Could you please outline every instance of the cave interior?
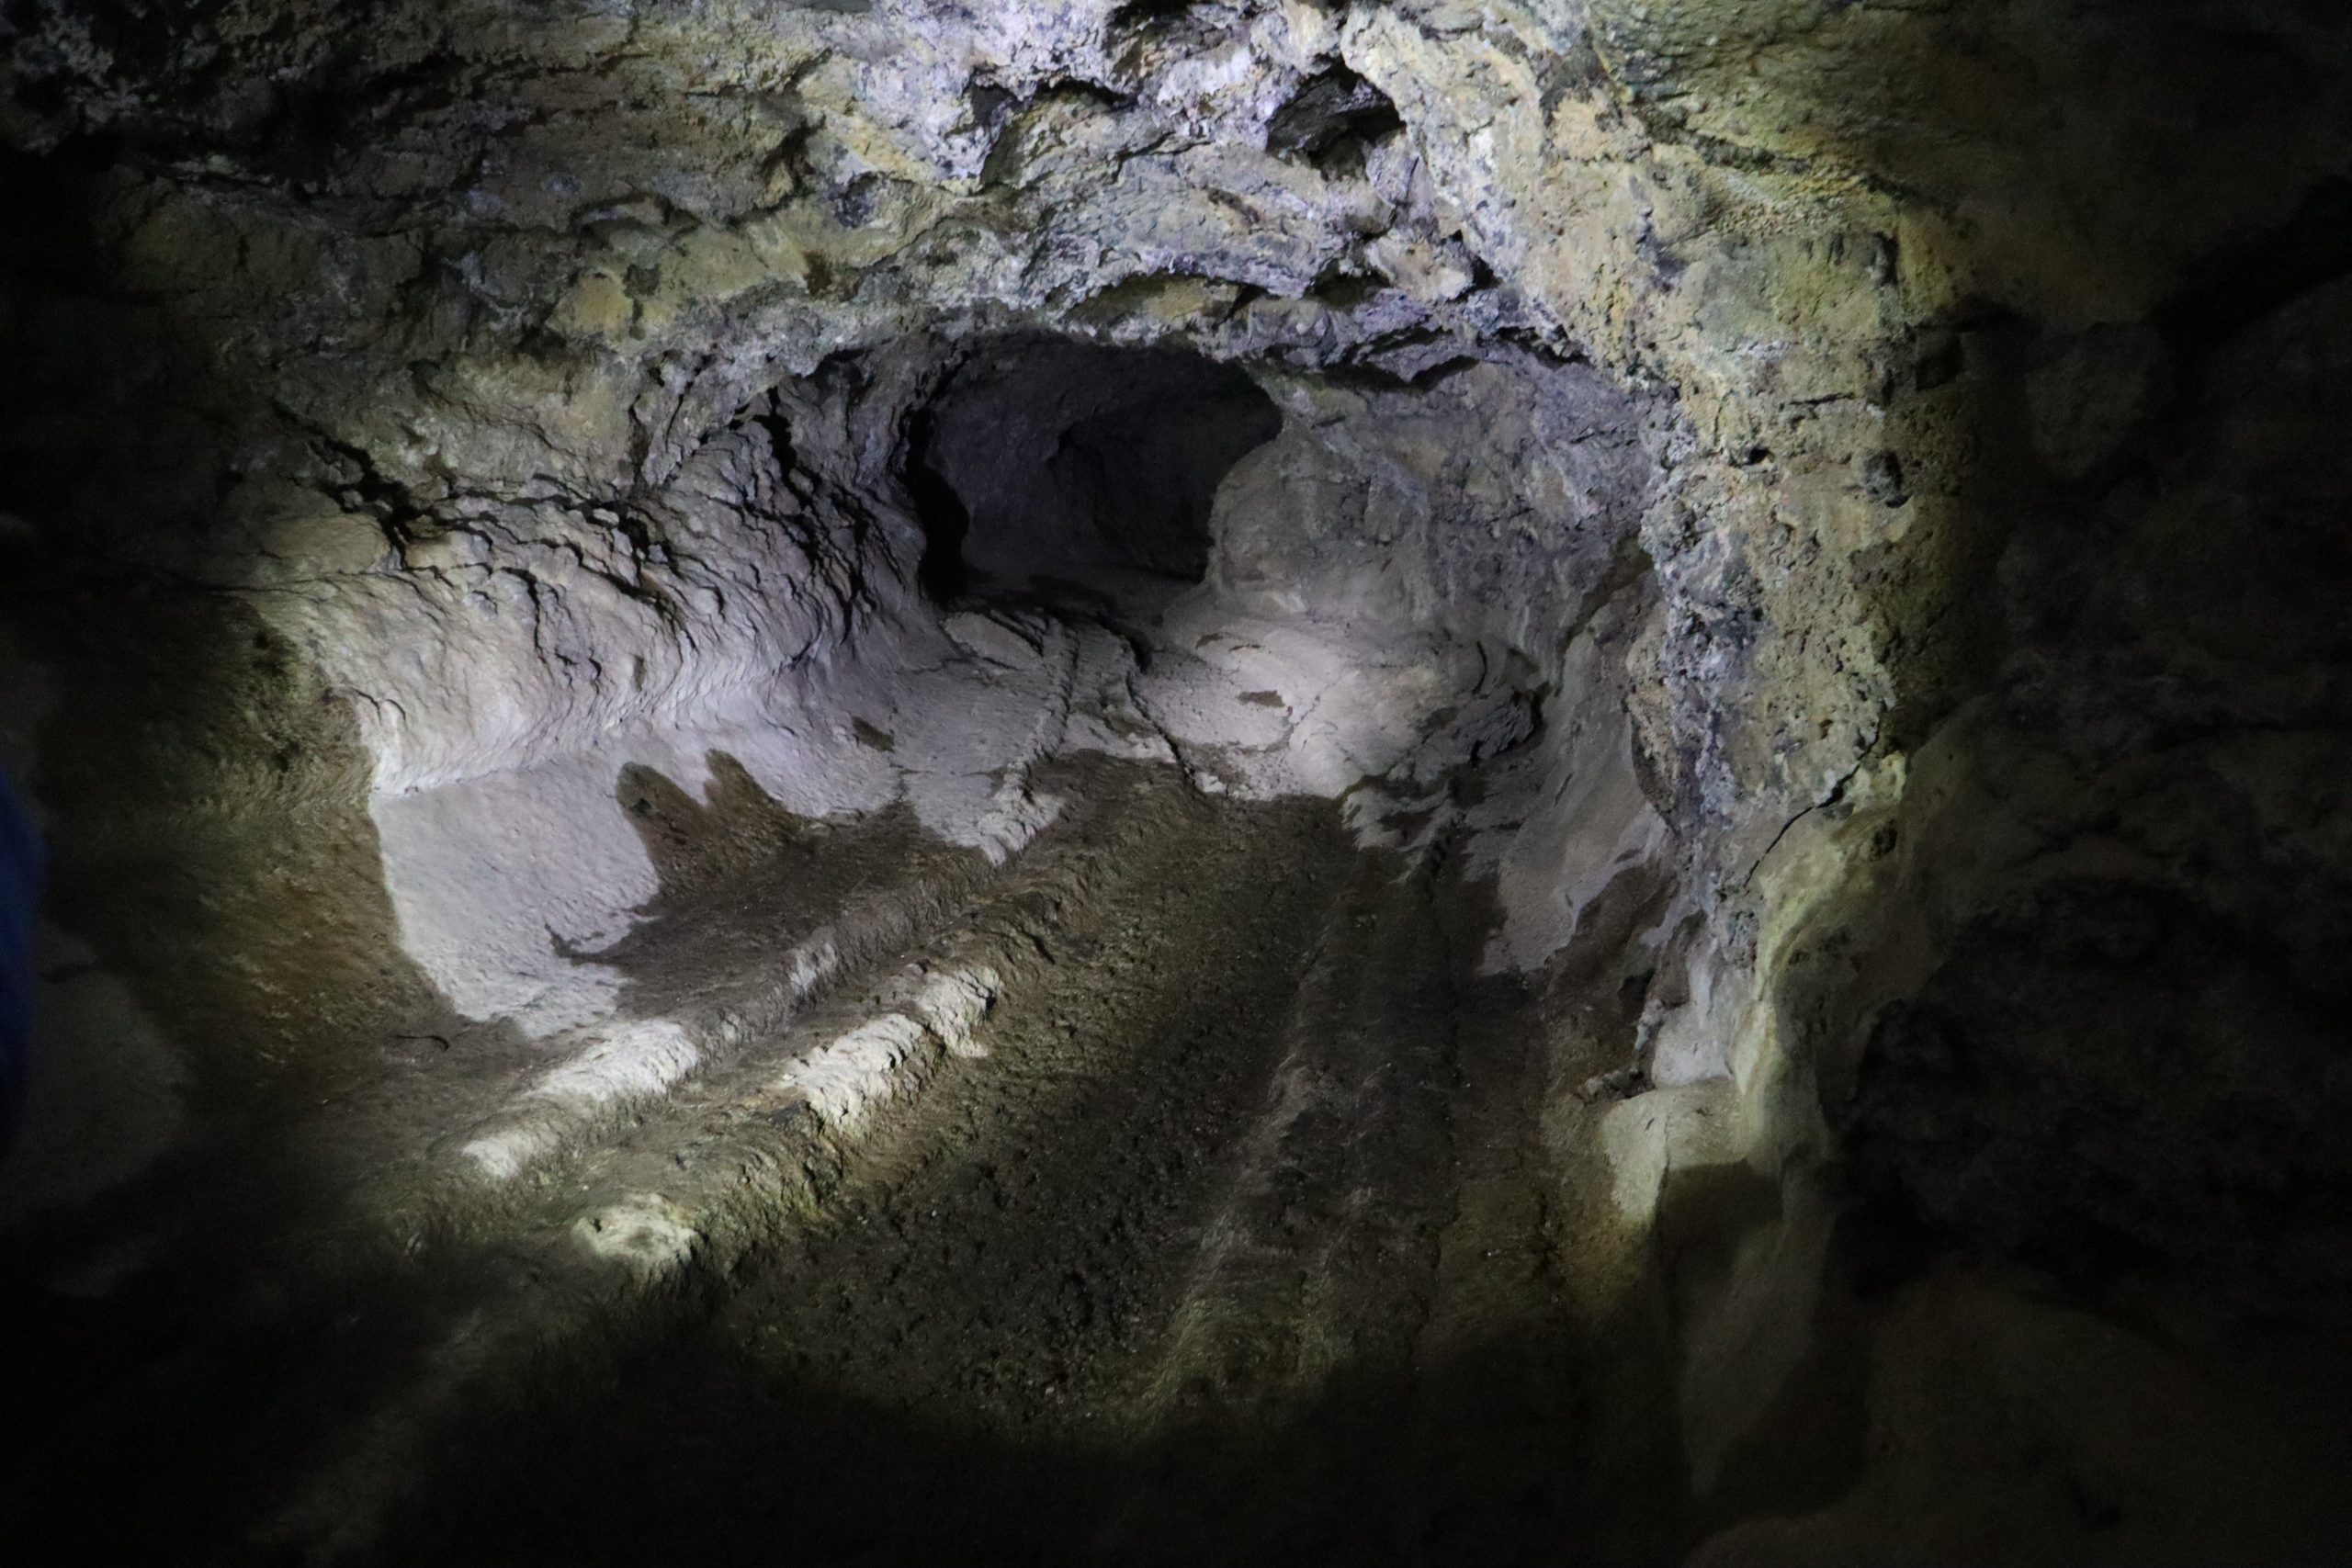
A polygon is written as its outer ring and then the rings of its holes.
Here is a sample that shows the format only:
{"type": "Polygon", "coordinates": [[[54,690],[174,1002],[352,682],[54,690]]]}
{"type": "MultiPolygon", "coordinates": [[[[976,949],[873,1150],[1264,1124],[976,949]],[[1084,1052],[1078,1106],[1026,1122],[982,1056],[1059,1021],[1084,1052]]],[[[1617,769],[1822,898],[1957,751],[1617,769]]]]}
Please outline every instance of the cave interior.
{"type": "Polygon", "coordinates": [[[308,0],[10,0],[0,28],[0,1536],[31,1562],[325,1563],[2309,1563],[2352,1550],[2352,23],[2325,3],[1957,0],[1932,6],[1484,0],[394,1],[351,14],[308,0]]]}

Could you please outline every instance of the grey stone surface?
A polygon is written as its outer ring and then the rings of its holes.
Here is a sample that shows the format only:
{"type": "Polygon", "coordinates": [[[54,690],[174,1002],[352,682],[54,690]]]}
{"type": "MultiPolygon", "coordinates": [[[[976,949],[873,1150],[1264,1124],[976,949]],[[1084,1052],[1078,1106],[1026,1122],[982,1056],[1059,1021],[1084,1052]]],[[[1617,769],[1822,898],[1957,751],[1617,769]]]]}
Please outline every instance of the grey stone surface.
{"type": "MultiPolygon", "coordinates": [[[[2344,1192],[2346,693],[2345,149],[2352,144],[2352,34],[2328,6],[1465,0],[591,5],[262,0],[153,8],[28,0],[0,16],[1,517],[11,538],[6,747],[34,775],[70,872],[60,919],[97,954],[80,1014],[129,1021],[63,1082],[146,1074],[117,1150],[55,1190],[145,1213],[174,1166],[275,1128],[388,1213],[377,1247],[444,1201],[354,1177],[322,1103],[389,1105],[350,1151],[456,1138],[509,1188],[694,1086],[741,1045],[713,1004],[641,1001],[627,958],[691,859],[648,826],[667,810],[746,865],[791,836],[906,828],[905,863],[1006,867],[1074,807],[1055,772],[1099,755],[1170,766],[1200,795],[1336,800],[1359,846],[1470,874],[1480,983],[1519,987],[1530,1050],[1600,1007],[1614,1055],[1522,1084],[1588,1197],[1638,1243],[1676,1342],[1671,1440],[1722,1561],[1983,1555],[2012,1494],[1934,1484],[1991,1451],[2052,1454],[2031,1485],[2093,1502],[2022,1511],[2056,1559],[2127,1562],[2234,1537],[2164,1526],[2175,1470],[2073,1408],[2064,1361],[2086,1346],[2155,1412],[2159,1381],[2263,1388],[2214,1323],[2337,1324],[2351,1290],[2344,1192]],[[1769,1463],[1840,1344],[1865,1342],[1871,1469],[1849,1490],[1806,1493],[1769,1463]],[[1969,1255],[2044,1271],[2069,1307],[1936,1272],[1969,1255]],[[1883,1242],[1905,1295],[1857,1306],[1840,1280],[1883,1242]],[[1970,1394],[1986,1367],[2013,1381],[2024,1442],[1970,1394]]],[[[852,948],[876,963],[956,878],[925,872],[874,909],[797,935],[752,1018],[788,1015],[852,948]]],[[[612,1246],[664,1279],[709,1249],[711,1217],[650,1190],[613,1194],[612,1246]]],[[[884,1077],[934,1050],[910,1003],[837,1021],[848,1066],[884,1077]]]]}

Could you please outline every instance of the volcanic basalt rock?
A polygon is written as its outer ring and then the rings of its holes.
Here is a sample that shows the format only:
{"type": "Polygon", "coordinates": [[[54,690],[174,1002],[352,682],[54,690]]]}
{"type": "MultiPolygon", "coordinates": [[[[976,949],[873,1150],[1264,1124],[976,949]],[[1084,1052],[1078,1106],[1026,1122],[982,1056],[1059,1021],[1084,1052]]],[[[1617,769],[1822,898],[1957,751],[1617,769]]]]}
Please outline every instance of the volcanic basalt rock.
{"type": "Polygon", "coordinates": [[[0,1463],[0,1530],[140,1557],[890,1560],[1004,1552],[1229,1561],[2315,1561],[2345,1550],[2342,1325],[2352,1291],[2349,929],[2352,28],[2325,4],[1198,0],[13,0],[0,7],[0,761],[38,799],[57,861],[31,1122],[0,1178],[28,1380],[0,1463]]]}

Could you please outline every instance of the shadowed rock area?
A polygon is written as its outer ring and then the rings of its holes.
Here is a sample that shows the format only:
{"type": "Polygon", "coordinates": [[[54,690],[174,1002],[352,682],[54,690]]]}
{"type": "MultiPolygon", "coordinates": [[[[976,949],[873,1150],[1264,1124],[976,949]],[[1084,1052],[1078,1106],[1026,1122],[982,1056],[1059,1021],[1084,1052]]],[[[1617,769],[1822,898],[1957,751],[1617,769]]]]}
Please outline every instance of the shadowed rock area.
{"type": "Polygon", "coordinates": [[[2352,22],[2319,0],[1691,1],[628,0],[7,2],[0,37],[0,763],[29,805],[47,873],[0,1045],[21,1129],[0,1165],[0,1540],[26,1562],[327,1563],[2308,1563],[2352,1556],[2352,22]]]}
{"type": "Polygon", "coordinates": [[[1170,353],[1094,348],[1067,340],[1046,339],[978,347],[918,418],[924,438],[911,453],[910,488],[928,502],[922,576],[949,593],[994,581],[1017,587],[1041,577],[1069,581],[1144,574],[1191,583],[1205,578],[1214,540],[1209,522],[1217,490],[1237,460],[1279,434],[1282,419],[1269,398],[1241,371],[1170,353]]]}

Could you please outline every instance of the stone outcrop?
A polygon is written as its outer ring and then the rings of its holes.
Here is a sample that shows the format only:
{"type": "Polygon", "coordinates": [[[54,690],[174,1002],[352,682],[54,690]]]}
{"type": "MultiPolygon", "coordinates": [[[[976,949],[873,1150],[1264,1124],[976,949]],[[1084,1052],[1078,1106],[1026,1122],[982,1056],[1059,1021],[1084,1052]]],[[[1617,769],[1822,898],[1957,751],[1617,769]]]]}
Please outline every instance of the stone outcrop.
{"type": "MultiPolygon", "coordinates": [[[[2352,901],[2345,385],[2352,375],[2352,32],[2325,5],[1327,0],[729,0],[573,6],[238,0],[149,7],[23,0],[0,9],[1,500],[17,645],[0,709],[80,890],[59,908],[105,973],[59,967],[142,1081],[123,1101],[124,1179],[181,1136],[186,1078],[304,1094],[341,1043],[450,1015],[557,1051],[522,1119],[553,1141],[716,1060],[717,1024],[631,1013],[613,950],[667,885],[627,799],[648,773],[720,814],[732,784],[809,820],[905,811],[931,838],[1002,863],[1063,809],[1043,771],[1077,754],[1174,764],[1204,792],[1342,798],[1358,842],[1408,856],[1445,842],[1493,898],[1481,964],[1539,999],[1606,985],[1629,1014],[1608,1072],[1544,1090],[1607,1161],[1618,1223],[1649,1247],[1675,1335],[1682,1460],[1722,1552],[1971,1551],[1997,1505],[1970,1493],[1906,1538],[1905,1487],[1989,1438],[1904,1374],[1905,1349],[2032,1379],[2077,1343],[2033,1291],[2130,1320],[2115,1377],[2143,1387],[2214,1349],[2177,1325],[2252,1309],[2332,1323],[2349,1292],[2344,949],[2352,901]],[[1913,1432],[1845,1502],[1772,1492],[1767,1455],[1829,1362],[1870,1384],[1870,1417],[1913,1432]],[[1936,1292],[1938,1258],[2042,1271],[1936,1292]],[[1744,1210],[1705,1195],[1737,1179],[1771,1195],[1744,1210]],[[1736,1520],[1823,1506],[1778,1535],[1736,1520]],[[1911,1293],[1855,1306],[1857,1279],[1911,1293]],[[143,908],[120,879],[162,865],[143,908]]],[[[2058,1469],[2122,1438],[2067,1429],[2058,1469]]]]}

